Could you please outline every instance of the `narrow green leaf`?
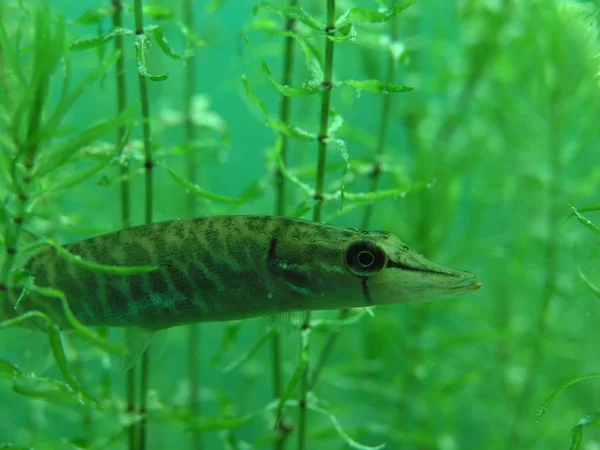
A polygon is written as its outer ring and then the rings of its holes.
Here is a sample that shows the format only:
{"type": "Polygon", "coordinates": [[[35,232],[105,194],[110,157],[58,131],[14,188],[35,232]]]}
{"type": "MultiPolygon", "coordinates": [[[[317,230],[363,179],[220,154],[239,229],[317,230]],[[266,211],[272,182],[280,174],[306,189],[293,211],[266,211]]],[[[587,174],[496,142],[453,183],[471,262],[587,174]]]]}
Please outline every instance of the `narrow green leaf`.
{"type": "Polygon", "coordinates": [[[580,450],[583,442],[583,429],[586,427],[600,427],[600,413],[592,413],[584,416],[579,422],[572,430],[572,440],[570,450],[580,450]]]}
{"type": "MultiPolygon", "coordinates": [[[[57,289],[40,287],[31,284],[25,287],[43,296],[60,301],[63,312],[68,323],[73,329],[76,335],[90,343],[92,345],[107,352],[121,354],[127,354],[128,351],[126,347],[114,343],[102,337],[97,333],[84,326],[73,314],[63,293],[57,289]]],[[[50,317],[39,311],[28,311],[16,317],[0,322],[0,329],[18,326],[25,322],[32,320],[41,320],[49,326],[55,325],[50,317]]]]}
{"type": "MultiPolygon", "coordinates": [[[[0,329],[16,326],[28,320],[35,318],[40,319],[46,323],[49,341],[55,361],[65,380],[69,386],[77,395],[80,402],[93,407],[99,407],[99,403],[89,394],[84,389],[69,369],[61,338],[59,329],[47,315],[38,311],[31,311],[6,321],[0,322],[0,329]]],[[[25,395],[35,395],[25,387],[16,384],[12,386],[15,392],[25,395]]]]}
{"type": "Polygon", "coordinates": [[[571,205],[569,205],[577,219],[587,228],[597,235],[600,235],[600,226],[597,225],[592,222],[581,214],[579,210],[571,205]]]}
{"type": "Polygon", "coordinates": [[[589,280],[585,274],[584,274],[579,266],[577,266],[578,274],[580,279],[589,290],[594,294],[599,297],[600,297],[600,287],[597,286],[589,280]]]}
{"type": "Polygon", "coordinates": [[[175,15],[172,11],[165,7],[157,4],[153,4],[151,5],[144,5],[142,10],[144,14],[150,17],[155,20],[174,19],[175,15]]]}
{"type": "Polygon", "coordinates": [[[163,52],[166,55],[174,59],[180,60],[184,58],[178,54],[172,49],[168,43],[167,39],[166,39],[162,30],[160,27],[155,27],[152,33],[155,40],[159,47],[163,52]]]}
{"type": "Polygon", "coordinates": [[[205,11],[208,13],[214,13],[225,5],[225,0],[210,0],[206,3],[205,7],[205,11]]]}
{"type": "Polygon", "coordinates": [[[124,28],[119,28],[109,32],[100,34],[92,38],[80,39],[75,40],[70,43],[69,48],[72,51],[80,51],[104,45],[107,42],[119,36],[126,36],[135,35],[134,31],[124,28]]]}
{"type": "Polygon", "coordinates": [[[213,366],[219,363],[223,357],[231,347],[236,341],[239,333],[245,321],[232,321],[225,323],[225,328],[223,332],[222,337],[218,349],[215,353],[211,358],[210,361],[213,366]]]}
{"type": "Polygon", "coordinates": [[[255,13],[260,9],[270,10],[273,11],[284,18],[292,18],[301,22],[315,30],[324,31],[326,26],[322,23],[313,18],[304,11],[303,8],[295,6],[281,6],[266,2],[262,2],[254,7],[255,13]]]}
{"type": "Polygon", "coordinates": [[[386,443],[374,446],[370,446],[362,444],[352,439],[343,429],[334,414],[323,408],[310,403],[306,404],[308,409],[323,415],[329,419],[334,428],[338,434],[346,443],[350,447],[359,450],[380,450],[386,447],[386,443]]]}
{"type": "Polygon", "coordinates": [[[282,417],[282,411],[284,406],[295,390],[303,376],[304,372],[307,370],[308,360],[308,344],[311,327],[306,327],[301,330],[301,354],[300,361],[284,390],[278,403],[276,413],[276,417],[281,418],[282,417]]]}
{"type": "Polygon", "coordinates": [[[74,265],[91,271],[113,275],[119,275],[124,276],[148,273],[157,270],[156,266],[147,265],[135,266],[122,266],[101,264],[93,261],[83,259],[80,255],[76,255],[70,252],[63,247],[50,240],[47,240],[48,245],[52,246],[63,259],[74,265]]]}
{"type": "Polygon", "coordinates": [[[246,352],[241,355],[222,369],[222,373],[227,373],[232,371],[250,359],[262,348],[264,344],[268,342],[276,332],[275,330],[271,329],[264,334],[262,338],[258,341],[246,352]]]}
{"type": "Polygon", "coordinates": [[[145,33],[135,36],[134,44],[135,48],[137,65],[138,73],[140,76],[145,77],[152,81],[162,81],[166,80],[170,75],[167,73],[159,75],[150,75],[147,69],[146,57],[149,41],[147,34],[153,28],[145,29],[145,33]]]}
{"type": "Polygon", "coordinates": [[[241,415],[229,416],[201,419],[192,421],[187,428],[188,431],[200,431],[205,432],[227,430],[237,428],[246,424],[274,409],[275,403],[271,402],[259,410],[254,412],[241,415]]]}
{"type": "Polygon", "coordinates": [[[405,1],[397,3],[390,9],[389,8],[380,10],[370,10],[358,7],[352,7],[341,16],[336,23],[336,28],[342,27],[348,24],[361,23],[380,23],[388,21],[391,18],[409,7],[419,0],[405,0],[405,1]]]}
{"type": "Polygon", "coordinates": [[[270,69],[266,61],[264,61],[248,39],[247,34],[242,37],[250,49],[254,52],[260,63],[263,72],[267,78],[278,91],[281,94],[288,97],[298,97],[316,94],[322,92],[324,88],[320,80],[311,81],[295,87],[286,86],[281,84],[273,77],[270,69]]]}
{"type": "MultiPolygon", "coordinates": [[[[420,182],[408,187],[401,187],[364,193],[345,192],[345,199],[352,200],[352,204],[345,206],[343,210],[338,210],[327,217],[328,222],[335,218],[348,213],[353,210],[375,202],[393,198],[404,197],[409,193],[412,192],[429,187],[431,183],[427,182],[420,182]]],[[[326,200],[334,199],[341,195],[340,193],[326,195],[326,200]]]]}
{"type": "Polygon", "coordinates": [[[213,193],[205,190],[201,188],[195,184],[190,182],[177,174],[167,167],[166,169],[174,180],[175,181],[191,193],[200,197],[215,201],[222,203],[233,204],[239,204],[244,202],[243,199],[228,197],[213,193]]]}
{"type": "Polygon", "coordinates": [[[579,208],[577,208],[579,212],[591,212],[600,211],[600,202],[596,202],[596,203],[589,204],[583,207],[579,208]]]}
{"type": "Polygon", "coordinates": [[[275,132],[298,139],[307,140],[316,140],[317,138],[316,134],[308,132],[285,122],[278,121],[270,118],[268,111],[262,102],[252,91],[250,87],[246,76],[242,75],[242,80],[246,93],[251,101],[256,105],[263,114],[266,122],[275,132]]]}
{"type": "Polygon", "coordinates": [[[101,162],[88,169],[80,171],[81,173],[57,184],[53,186],[51,185],[46,188],[46,192],[61,192],[74,187],[90,179],[111,163],[113,157],[118,157],[121,152],[129,140],[131,129],[128,127],[125,132],[120,146],[114,149],[113,152],[105,156],[101,162]]]}
{"type": "Polygon", "coordinates": [[[147,78],[152,81],[158,82],[167,80],[169,76],[168,72],[164,74],[158,75],[152,75],[146,74],[147,78]]]}
{"type": "Polygon", "coordinates": [[[130,124],[135,119],[136,105],[132,106],[113,118],[89,127],[89,128],[74,136],[55,150],[46,154],[39,161],[33,174],[34,178],[41,178],[64,165],[82,149],[116,128],[130,124]]]}
{"type": "Polygon", "coordinates": [[[546,412],[550,404],[563,392],[570,387],[580,382],[592,379],[600,379],[600,373],[594,373],[586,375],[573,378],[564,383],[551,394],[543,403],[540,409],[537,414],[537,421],[539,421],[546,412]]]}
{"type": "Polygon", "coordinates": [[[351,24],[347,24],[337,29],[335,33],[326,34],[327,39],[334,41],[332,42],[341,43],[356,40],[357,34],[356,28],[351,24]]]}
{"type": "MultiPolygon", "coordinates": [[[[7,361],[0,359],[0,377],[9,378],[12,382],[12,390],[20,395],[46,400],[52,402],[73,402],[82,403],[79,395],[68,385],[64,383],[46,378],[37,376],[24,374],[18,368],[7,361]]],[[[11,448],[0,445],[0,448],[11,448]]]]}
{"type": "Polygon", "coordinates": [[[110,164],[111,160],[110,158],[106,158],[105,160],[87,169],[82,171],[77,175],[69,178],[64,181],[62,181],[55,185],[48,186],[45,190],[46,193],[54,193],[63,192],[68,190],[88,180],[98,173],[103,169],[110,164]]]}
{"type": "Polygon", "coordinates": [[[340,210],[344,209],[343,208],[345,197],[345,178],[350,167],[350,162],[349,155],[347,149],[346,143],[341,139],[333,138],[329,138],[325,141],[327,141],[329,149],[333,149],[338,151],[345,164],[342,175],[340,179],[340,210]]]}
{"type": "Polygon", "coordinates": [[[357,323],[368,314],[364,307],[356,310],[356,313],[352,314],[351,316],[341,320],[337,319],[316,319],[311,322],[312,330],[322,329],[326,330],[332,328],[343,327],[351,325],[357,323]]]}
{"type": "Polygon", "coordinates": [[[73,23],[76,25],[90,25],[99,23],[103,21],[112,15],[112,8],[107,5],[103,5],[96,8],[90,9],[86,11],[77,18],[73,23]]]}
{"type": "Polygon", "coordinates": [[[102,77],[108,71],[112,69],[120,56],[120,52],[115,52],[104,61],[95,69],[86,76],[83,79],[70,93],[64,92],[58,105],[48,120],[44,125],[43,136],[54,136],[64,116],[72,107],[74,103],[85,91],[89,89],[89,86],[102,77]]]}
{"type": "Polygon", "coordinates": [[[413,90],[413,88],[406,86],[393,83],[387,83],[377,80],[345,80],[340,83],[354,88],[360,91],[364,91],[372,93],[382,94],[397,93],[408,92],[413,90]]]}

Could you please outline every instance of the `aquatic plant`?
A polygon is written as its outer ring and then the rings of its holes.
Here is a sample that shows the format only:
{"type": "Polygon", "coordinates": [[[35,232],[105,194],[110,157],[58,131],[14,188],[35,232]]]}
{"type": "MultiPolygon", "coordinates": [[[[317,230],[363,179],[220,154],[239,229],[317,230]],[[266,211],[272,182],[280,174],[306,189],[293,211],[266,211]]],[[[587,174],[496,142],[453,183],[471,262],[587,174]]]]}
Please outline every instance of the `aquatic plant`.
{"type": "MultiPolygon", "coordinates": [[[[302,316],[276,324],[253,320],[171,330],[151,371],[145,415],[128,399],[124,378],[115,368],[125,336],[79,328],[75,334],[27,334],[4,322],[0,331],[0,443],[25,448],[122,448],[132,430],[130,448],[137,448],[136,426],[148,418],[148,448],[298,448],[373,447],[385,442],[388,448],[551,448],[568,445],[568,430],[590,411],[573,430],[572,449],[594,444],[596,353],[598,315],[593,202],[597,201],[598,176],[596,159],[598,112],[596,8],[557,1],[419,3],[339,0],[328,19],[327,2],[196,2],[144,2],[144,37],[135,34],[133,2],[102,1],[93,5],[69,3],[63,20],[57,3],[39,13],[29,1],[0,4],[0,174],[2,265],[11,284],[28,285],[21,263],[43,242],[69,242],[144,222],[146,177],[143,124],[152,130],[153,221],[195,215],[247,213],[313,217],[317,184],[322,184],[321,219],[339,224],[390,230],[429,257],[480,273],[486,288],[469,299],[378,308],[373,312],[313,313],[301,333],[302,316]],[[137,69],[145,75],[149,115],[141,120],[137,69]],[[51,352],[51,368],[28,367],[40,352],[51,352]],[[536,424],[536,411],[554,391],[546,416],[536,424]],[[200,45],[202,49],[196,72],[190,58],[200,45]],[[327,145],[326,158],[318,170],[319,147],[327,145]],[[322,112],[323,97],[331,95],[331,105],[322,112]],[[592,207],[569,209],[565,202],[592,207]],[[33,150],[36,164],[27,167],[33,150]]],[[[46,292],[61,302],[60,292],[46,292]]],[[[46,320],[39,315],[18,320],[46,320]]]]}

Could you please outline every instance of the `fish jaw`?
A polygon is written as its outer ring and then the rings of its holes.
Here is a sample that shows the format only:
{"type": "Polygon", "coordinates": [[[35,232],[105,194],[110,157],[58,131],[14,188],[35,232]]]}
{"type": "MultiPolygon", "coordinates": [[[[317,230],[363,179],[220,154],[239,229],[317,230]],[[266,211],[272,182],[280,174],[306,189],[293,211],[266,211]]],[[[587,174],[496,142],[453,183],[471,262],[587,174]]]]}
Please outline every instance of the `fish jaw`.
{"type": "Polygon", "coordinates": [[[374,304],[383,304],[413,302],[423,302],[452,297],[475,291],[481,288],[482,284],[478,279],[476,275],[470,272],[441,265],[428,260],[421,255],[411,252],[411,254],[406,254],[391,256],[388,266],[379,274],[371,279],[369,284],[374,304]]]}

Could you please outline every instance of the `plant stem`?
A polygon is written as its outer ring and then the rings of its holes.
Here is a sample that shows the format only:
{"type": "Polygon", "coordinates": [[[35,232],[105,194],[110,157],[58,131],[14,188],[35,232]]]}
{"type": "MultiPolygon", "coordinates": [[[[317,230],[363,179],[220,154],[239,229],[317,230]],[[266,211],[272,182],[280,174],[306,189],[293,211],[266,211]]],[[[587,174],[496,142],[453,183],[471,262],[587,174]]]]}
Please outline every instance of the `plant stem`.
{"type": "MultiPolygon", "coordinates": [[[[145,224],[151,224],[153,217],[153,166],[151,140],[151,133],[147,81],[146,74],[142,73],[138,70],[139,94],[140,94],[143,138],[145,161],[144,165],[145,169],[145,224]]],[[[143,352],[141,364],[140,401],[139,411],[140,415],[139,438],[139,450],[145,450],[147,442],[147,405],[149,370],[149,360],[147,351],[143,352]]],[[[144,37],[142,0],[135,0],[134,7],[135,22],[136,44],[144,46],[144,37]]],[[[143,47],[140,51],[144,51],[143,47]]]]}
{"type": "MultiPolygon", "coordinates": [[[[200,356],[200,348],[199,344],[200,334],[200,325],[194,324],[189,326],[188,333],[188,345],[189,349],[188,372],[190,391],[190,410],[194,418],[198,418],[200,414],[199,385],[200,379],[200,370],[199,366],[200,356]]],[[[195,146],[196,131],[192,114],[193,102],[196,91],[196,63],[195,52],[186,60],[184,99],[185,123],[185,138],[188,146],[195,146]]],[[[186,26],[189,30],[194,31],[195,24],[194,5],[196,0],[183,0],[183,15],[186,26]]],[[[195,148],[190,148],[187,153],[187,179],[193,183],[197,183],[197,166],[195,148]]],[[[197,198],[193,195],[187,195],[187,208],[189,217],[195,217],[197,213],[197,198]]],[[[191,434],[191,449],[196,450],[202,449],[202,433],[194,430],[191,434]]]]}
{"type": "MultiPolygon", "coordinates": [[[[121,54],[116,63],[116,74],[117,108],[117,114],[121,114],[126,109],[126,95],[125,72],[124,53],[123,36],[119,34],[115,38],[115,50],[121,54]]],[[[120,175],[121,175],[120,189],[121,209],[121,220],[123,228],[128,228],[130,225],[130,195],[129,182],[127,181],[128,167],[127,161],[123,159],[124,145],[121,151],[120,175]]],[[[112,0],[113,12],[113,28],[117,29],[122,27],[122,19],[123,5],[121,0],[112,0]]],[[[126,126],[120,126],[117,130],[117,145],[122,146],[126,131],[126,126]]]]}
{"type": "MultiPolygon", "coordinates": [[[[384,152],[387,139],[388,121],[389,114],[391,107],[392,96],[388,94],[383,96],[375,159],[371,175],[372,179],[371,184],[371,191],[376,191],[381,177],[381,156],[384,152]]],[[[310,381],[311,388],[315,385],[322,369],[327,361],[333,350],[341,330],[335,330],[330,333],[317,362],[310,381]]],[[[393,54],[390,50],[387,61],[386,82],[391,83],[394,81],[396,73],[396,62],[393,54]]],[[[397,29],[397,18],[394,14],[390,20],[390,38],[392,44],[396,42],[398,36],[397,29]]],[[[366,208],[362,223],[362,229],[366,230],[369,226],[373,210],[373,205],[369,204],[366,208]]],[[[344,320],[349,314],[349,309],[342,309],[339,314],[338,320],[344,320]]],[[[393,0],[391,6],[394,7],[396,2],[393,0]]]]}
{"type": "MultiPolygon", "coordinates": [[[[277,331],[272,338],[272,354],[273,382],[274,398],[280,398],[282,393],[281,358],[281,347],[280,336],[277,331]]],[[[286,36],[284,43],[284,53],[282,85],[290,85],[292,79],[294,55],[294,39],[290,36],[286,36]]],[[[285,208],[286,202],[286,182],[279,165],[276,165],[275,178],[277,189],[275,211],[277,216],[284,216],[286,212],[285,208]]],[[[275,450],[283,450],[285,446],[285,441],[288,435],[288,429],[283,422],[282,413],[276,417],[276,422],[279,426],[278,433],[274,446],[275,450]]],[[[284,123],[288,123],[290,114],[290,106],[291,98],[282,94],[280,106],[280,120],[284,123]]],[[[281,147],[280,157],[285,166],[287,163],[288,144],[289,142],[288,137],[282,134],[280,143],[281,147]]],[[[294,32],[296,20],[290,17],[285,21],[285,31],[294,32]]],[[[294,8],[297,4],[297,0],[289,0],[289,6],[294,8]]]]}
{"type": "MultiPolygon", "coordinates": [[[[381,157],[384,152],[387,139],[387,135],[392,99],[392,95],[388,94],[384,94],[382,103],[375,159],[371,175],[371,187],[370,191],[376,191],[381,177],[381,157]]],[[[388,54],[386,74],[385,79],[387,83],[392,83],[396,75],[396,62],[393,52],[390,50],[388,54]]],[[[397,25],[397,16],[393,14],[389,21],[390,29],[390,35],[391,45],[395,44],[398,38],[397,25]]],[[[373,204],[368,204],[366,208],[362,223],[362,229],[365,230],[369,227],[373,212],[373,204]]],[[[391,1],[391,7],[393,8],[397,2],[391,1]]]]}
{"type": "MultiPolygon", "coordinates": [[[[12,220],[13,225],[11,234],[11,224],[7,224],[5,240],[6,253],[0,273],[0,292],[8,289],[10,274],[18,250],[20,238],[29,202],[30,189],[35,163],[39,148],[37,139],[42,122],[42,112],[49,88],[49,80],[52,73],[34,74],[41,79],[34,84],[35,94],[29,113],[29,119],[26,138],[24,142],[16,142],[17,154],[14,161],[12,169],[13,180],[17,202],[17,211],[12,220]],[[23,160],[23,170],[21,175],[17,164],[23,160]]],[[[36,44],[40,45],[43,39],[47,39],[52,33],[47,22],[48,29],[36,30],[36,44]]],[[[34,58],[34,69],[38,66],[43,65],[43,56],[36,51],[34,58]]]]}
{"type": "MultiPolygon", "coordinates": [[[[335,0],[327,0],[327,13],[326,24],[325,54],[324,77],[322,84],[324,90],[321,97],[320,120],[320,126],[318,140],[318,155],[316,181],[314,200],[313,221],[320,222],[321,216],[325,181],[326,161],[328,142],[329,115],[333,83],[334,41],[328,38],[335,33],[335,0]]],[[[299,405],[300,410],[299,421],[299,433],[298,450],[306,450],[306,442],[307,412],[306,403],[309,386],[309,363],[307,362],[302,378],[299,405]]],[[[310,311],[307,312],[301,329],[306,330],[310,328],[310,311]]],[[[302,351],[308,353],[308,341],[302,351]]]]}
{"type": "Polygon", "coordinates": [[[549,119],[550,141],[549,155],[550,159],[550,175],[548,183],[548,213],[547,218],[548,236],[545,251],[545,275],[541,298],[541,305],[534,336],[532,343],[531,356],[525,381],[516,404],[515,412],[509,435],[509,448],[522,448],[522,438],[520,432],[523,421],[522,416],[533,391],[535,379],[539,372],[539,368],[542,358],[542,343],[545,336],[548,324],[548,312],[553,298],[556,294],[557,290],[559,251],[558,240],[554,237],[560,235],[560,225],[563,214],[563,204],[558,200],[561,187],[561,121],[557,116],[557,112],[559,100],[557,98],[560,94],[555,91],[561,88],[556,87],[551,94],[549,119]]]}
{"type": "MultiPolygon", "coordinates": [[[[116,72],[117,114],[121,114],[125,110],[126,104],[126,89],[123,36],[118,34],[115,38],[115,49],[120,55],[116,62],[116,72]]],[[[121,151],[119,168],[121,177],[120,188],[121,223],[123,228],[128,228],[130,225],[130,194],[129,183],[127,180],[128,168],[128,164],[123,154],[124,146],[121,151]]],[[[126,382],[127,414],[134,414],[135,410],[136,373],[134,366],[126,372],[126,382]]],[[[111,0],[113,9],[112,20],[114,29],[122,28],[122,19],[123,5],[121,0],[111,0]]],[[[134,450],[136,447],[136,429],[133,425],[129,425],[127,430],[128,438],[128,446],[129,450],[134,450]]],[[[117,145],[122,146],[126,130],[124,126],[120,126],[117,130],[117,145]]],[[[106,377],[111,376],[107,372],[106,377]]]]}

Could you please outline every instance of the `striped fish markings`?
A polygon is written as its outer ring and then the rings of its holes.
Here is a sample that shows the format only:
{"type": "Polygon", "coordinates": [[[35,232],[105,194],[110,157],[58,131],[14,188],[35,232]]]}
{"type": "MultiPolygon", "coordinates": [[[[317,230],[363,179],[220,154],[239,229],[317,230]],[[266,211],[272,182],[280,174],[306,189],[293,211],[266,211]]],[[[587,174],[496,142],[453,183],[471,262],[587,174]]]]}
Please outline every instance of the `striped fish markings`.
{"type": "MultiPolygon", "coordinates": [[[[193,219],[176,220],[125,229],[63,246],[67,251],[86,260],[106,265],[127,266],[151,265],[157,268],[153,271],[129,275],[103,273],[70,263],[51,246],[46,246],[28,261],[27,269],[36,286],[56,288],[63,292],[75,317],[86,326],[136,327],[153,331],[190,323],[235,320],[293,311],[338,309],[430,300],[452,296],[477,290],[481,287],[474,274],[433,263],[408,247],[397,236],[381,231],[363,231],[290,218],[270,216],[213,216],[193,219]]],[[[69,325],[60,303],[33,291],[15,308],[18,292],[10,289],[0,305],[0,319],[6,319],[33,310],[44,312],[62,329],[68,329],[69,325]]]]}

